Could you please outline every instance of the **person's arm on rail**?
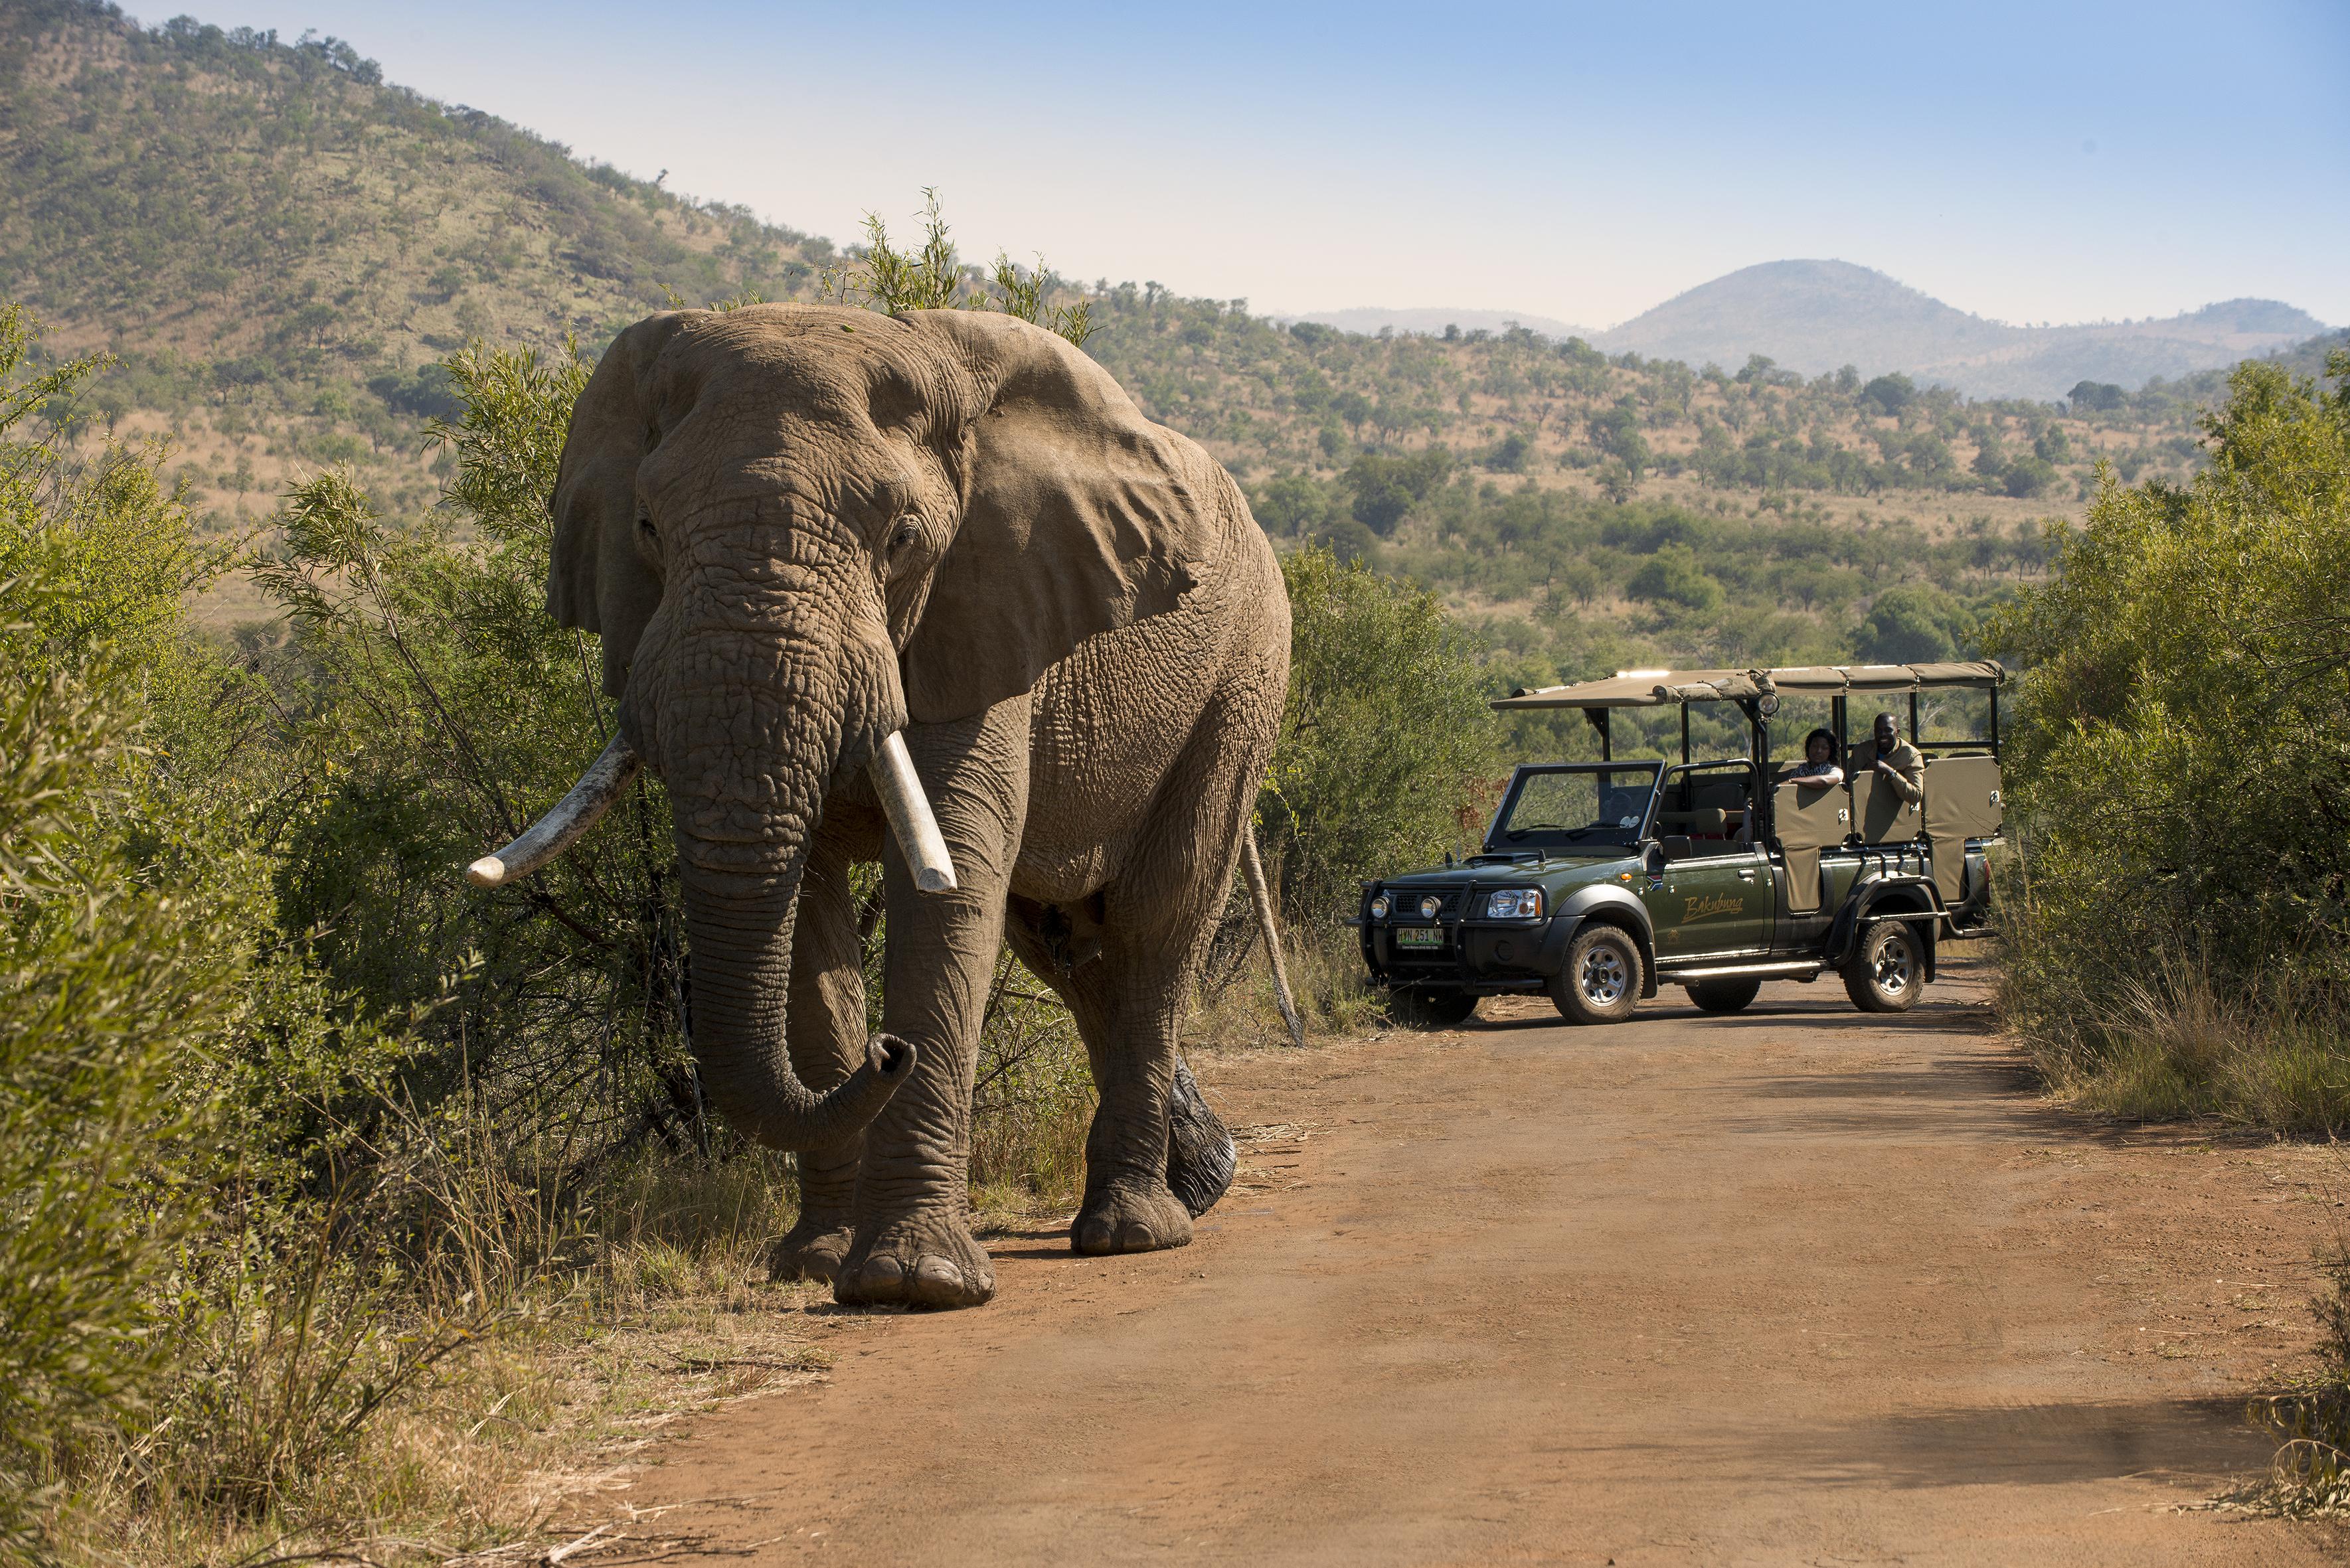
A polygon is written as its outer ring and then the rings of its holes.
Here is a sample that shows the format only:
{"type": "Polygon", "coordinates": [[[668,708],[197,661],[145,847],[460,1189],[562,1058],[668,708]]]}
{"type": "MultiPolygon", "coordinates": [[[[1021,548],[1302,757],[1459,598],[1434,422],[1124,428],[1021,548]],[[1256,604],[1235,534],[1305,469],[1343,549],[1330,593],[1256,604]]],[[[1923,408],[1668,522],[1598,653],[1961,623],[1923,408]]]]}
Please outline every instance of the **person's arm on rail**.
{"type": "Polygon", "coordinates": [[[1898,750],[1890,757],[1879,755],[1874,763],[1875,770],[1906,803],[1916,804],[1923,798],[1923,763],[1913,749],[1907,756],[1898,750]]]}

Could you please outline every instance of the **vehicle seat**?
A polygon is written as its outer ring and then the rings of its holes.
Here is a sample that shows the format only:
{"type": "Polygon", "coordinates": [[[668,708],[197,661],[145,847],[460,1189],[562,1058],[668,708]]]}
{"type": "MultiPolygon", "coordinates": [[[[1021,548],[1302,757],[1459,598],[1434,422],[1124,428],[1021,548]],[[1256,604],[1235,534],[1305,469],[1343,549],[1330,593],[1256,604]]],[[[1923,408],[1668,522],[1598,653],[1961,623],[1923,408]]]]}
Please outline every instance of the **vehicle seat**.
{"type": "Polygon", "coordinates": [[[1933,845],[1932,862],[1937,885],[1946,902],[1956,902],[1964,891],[1964,844],[1969,837],[1990,837],[2000,833],[2003,818],[2001,768],[1997,761],[1985,753],[1937,759],[1925,769],[1924,826],[1933,845]]]}

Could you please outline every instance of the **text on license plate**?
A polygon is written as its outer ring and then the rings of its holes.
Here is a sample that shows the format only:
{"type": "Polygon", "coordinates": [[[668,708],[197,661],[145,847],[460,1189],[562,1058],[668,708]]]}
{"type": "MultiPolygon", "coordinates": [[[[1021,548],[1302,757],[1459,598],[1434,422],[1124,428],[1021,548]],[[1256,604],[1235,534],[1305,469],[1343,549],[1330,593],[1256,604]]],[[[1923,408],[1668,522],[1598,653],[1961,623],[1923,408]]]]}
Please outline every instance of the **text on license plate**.
{"type": "Polygon", "coordinates": [[[1392,929],[1392,940],[1397,947],[1438,948],[1443,946],[1443,933],[1441,929],[1433,927],[1420,928],[1399,927],[1392,929]]]}

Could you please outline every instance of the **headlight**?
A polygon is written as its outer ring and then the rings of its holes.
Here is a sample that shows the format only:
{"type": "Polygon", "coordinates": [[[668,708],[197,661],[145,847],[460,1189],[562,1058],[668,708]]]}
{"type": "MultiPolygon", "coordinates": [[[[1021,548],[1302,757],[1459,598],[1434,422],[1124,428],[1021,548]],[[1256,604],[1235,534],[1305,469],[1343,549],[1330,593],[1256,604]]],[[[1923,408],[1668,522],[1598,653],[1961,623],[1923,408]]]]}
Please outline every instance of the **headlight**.
{"type": "Polygon", "coordinates": [[[1368,906],[1369,914],[1373,919],[1385,919],[1390,912],[1391,905],[1388,895],[1383,892],[1373,898],[1368,906]]]}
{"type": "Polygon", "coordinates": [[[1422,897],[1419,902],[1419,912],[1423,919],[1433,919],[1437,917],[1442,907],[1441,899],[1433,895],[1422,897]]]}
{"type": "Polygon", "coordinates": [[[1485,912],[1488,919],[1513,919],[1540,917],[1543,912],[1543,894],[1539,888],[1514,888],[1496,891],[1489,897],[1485,912]]]}

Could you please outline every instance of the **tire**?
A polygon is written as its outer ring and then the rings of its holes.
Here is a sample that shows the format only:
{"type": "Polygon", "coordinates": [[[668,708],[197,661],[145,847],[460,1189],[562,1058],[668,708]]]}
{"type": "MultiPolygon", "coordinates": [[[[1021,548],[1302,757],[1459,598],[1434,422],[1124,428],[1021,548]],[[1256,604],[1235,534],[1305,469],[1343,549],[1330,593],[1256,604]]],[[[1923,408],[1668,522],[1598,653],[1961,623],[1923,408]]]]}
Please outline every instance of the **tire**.
{"type": "Polygon", "coordinates": [[[1693,983],[1687,988],[1690,1002],[1702,1012],[1717,1014],[1735,1013],[1749,1006],[1759,995],[1762,981],[1759,977],[1743,979],[1730,979],[1693,983]]]}
{"type": "Polygon", "coordinates": [[[1643,988],[1643,966],[1639,950],[1630,934],[1616,925],[1592,925],[1580,931],[1568,946],[1560,971],[1550,980],[1548,991],[1555,1007],[1567,1022],[1582,1026],[1619,1023],[1632,1014],[1643,988]]]}
{"type": "Polygon", "coordinates": [[[1388,992],[1386,1008],[1389,1017],[1401,1026],[1422,1029],[1452,1028],[1467,1021],[1474,1013],[1479,998],[1458,991],[1398,987],[1388,992]]]}
{"type": "Polygon", "coordinates": [[[1866,930],[1844,975],[1847,994],[1856,1008],[1866,1012],[1894,1013],[1908,1011],[1917,1002],[1923,988],[1923,952],[1908,921],[1887,920],[1876,923],[1866,930]]]}

